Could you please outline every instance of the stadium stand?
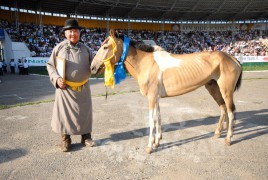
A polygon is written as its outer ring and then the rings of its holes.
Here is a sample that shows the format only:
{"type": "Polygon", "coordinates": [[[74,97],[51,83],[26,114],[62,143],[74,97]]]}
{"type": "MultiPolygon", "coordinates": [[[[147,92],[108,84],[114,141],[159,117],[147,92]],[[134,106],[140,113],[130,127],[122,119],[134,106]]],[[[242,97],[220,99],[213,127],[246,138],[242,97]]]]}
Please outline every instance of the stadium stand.
{"type": "Polygon", "coordinates": [[[79,24],[84,27],[81,32],[81,41],[85,43],[89,48],[96,52],[107,35],[107,28],[116,28],[122,33],[128,35],[131,39],[139,41],[146,40],[154,40],[156,44],[171,53],[181,54],[202,51],[208,51],[221,50],[235,56],[268,56],[268,46],[267,40],[268,32],[268,14],[265,8],[268,4],[266,1],[251,1],[245,0],[237,1],[233,0],[229,1],[216,0],[194,1],[167,1],[155,0],[153,4],[151,0],[137,1],[128,0],[124,1],[101,0],[97,1],[57,0],[38,1],[32,0],[3,0],[0,4],[0,28],[5,29],[8,35],[13,42],[24,42],[30,50],[32,57],[49,57],[54,46],[56,46],[64,37],[60,31],[64,21],[68,18],[75,18],[79,19],[79,24]],[[231,28],[216,30],[203,30],[207,27],[206,22],[212,24],[218,21],[224,26],[224,23],[228,23],[230,27],[238,24],[257,27],[244,29],[238,26],[235,30],[231,28]],[[191,25],[200,24],[200,29],[182,30],[183,26],[191,25]],[[258,28],[258,23],[261,23],[258,28]]]}
{"type": "MultiPolygon", "coordinates": [[[[263,31],[261,35],[258,30],[244,31],[237,31],[233,37],[231,31],[215,31],[217,32],[193,31],[188,32],[174,31],[156,32],[144,30],[139,31],[137,30],[132,30],[129,34],[127,30],[119,30],[120,33],[128,34],[131,39],[139,41],[146,40],[153,40],[160,46],[169,52],[177,54],[190,53],[201,51],[208,51],[219,50],[224,51],[232,55],[237,56],[241,54],[244,56],[268,56],[268,46],[262,40],[268,38],[268,31],[263,31]]],[[[32,53],[32,56],[45,57],[50,56],[53,48],[57,43],[61,42],[64,37],[60,31],[61,27],[54,25],[43,25],[43,33],[41,33],[39,28],[36,24],[30,23],[20,23],[18,30],[15,24],[10,23],[6,20],[1,20],[1,24],[0,27],[5,29],[13,41],[17,42],[25,42],[32,53]]],[[[87,28],[83,28],[81,32],[81,41],[85,43],[89,48],[95,52],[99,49],[101,43],[107,36],[106,29],[87,28]]]]}

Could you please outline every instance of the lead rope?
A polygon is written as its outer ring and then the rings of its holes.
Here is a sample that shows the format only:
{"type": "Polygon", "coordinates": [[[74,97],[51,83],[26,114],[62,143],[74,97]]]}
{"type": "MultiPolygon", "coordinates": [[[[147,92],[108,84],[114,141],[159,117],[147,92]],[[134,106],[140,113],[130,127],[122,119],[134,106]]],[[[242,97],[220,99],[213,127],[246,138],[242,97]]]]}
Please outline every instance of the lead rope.
{"type": "Polygon", "coordinates": [[[106,87],[106,92],[105,99],[106,101],[108,96],[107,85],[106,87]]]}

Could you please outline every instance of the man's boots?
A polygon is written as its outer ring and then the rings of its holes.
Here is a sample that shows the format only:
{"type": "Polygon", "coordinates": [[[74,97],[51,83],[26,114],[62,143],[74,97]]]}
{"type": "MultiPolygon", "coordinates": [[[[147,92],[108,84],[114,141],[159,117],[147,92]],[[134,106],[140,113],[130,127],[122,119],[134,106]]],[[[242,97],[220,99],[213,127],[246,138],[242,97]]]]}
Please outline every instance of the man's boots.
{"type": "Polygon", "coordinates": [[[89,132],[88,134],[86,134],[82,135],[81,139],[81,143],[85,145],[86,146],[91,147],[95,145],[95,142],[92,140],[91,135],[89,132]]]}
{"type": "Polygon", "coordinates": [[[62,134],[61,137],[62,141],[61,148],[63,152],[67,152],[70,151],[71,141],[70,135],[62,134]]]}

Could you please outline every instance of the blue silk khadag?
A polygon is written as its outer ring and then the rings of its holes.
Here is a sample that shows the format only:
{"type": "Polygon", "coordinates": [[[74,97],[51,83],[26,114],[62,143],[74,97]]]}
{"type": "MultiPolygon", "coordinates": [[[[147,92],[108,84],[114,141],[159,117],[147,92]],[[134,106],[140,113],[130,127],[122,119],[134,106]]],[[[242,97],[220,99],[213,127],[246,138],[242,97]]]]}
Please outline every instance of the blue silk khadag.
{"type": "Polygon", "coordinates": [[[118,65],[114,73],[115,80],[115,84],[119,84],[120,82],[126,78],[126,74],[124,68],[124,61],[126,58],[128,51],[130,39],[125,36],[124,37],[123,50],[122,54],[118,63],[118,65]]]}

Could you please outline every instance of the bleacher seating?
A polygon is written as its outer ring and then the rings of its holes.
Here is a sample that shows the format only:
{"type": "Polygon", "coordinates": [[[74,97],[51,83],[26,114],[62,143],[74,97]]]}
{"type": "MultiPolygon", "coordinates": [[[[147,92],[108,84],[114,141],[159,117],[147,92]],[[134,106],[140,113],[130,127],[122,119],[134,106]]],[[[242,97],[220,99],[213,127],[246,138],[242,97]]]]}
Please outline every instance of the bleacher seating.
{"type": "MultiPolygon", "coordinates": [[[[237,56],[242,54],[244,56],[268,56],[268,44],[267,46],[268,31],[263,31],[262,34],[257,30],[245,31],[237,31],[233,36],[231,31],[203,32],[204,31],[190,32],[156,32],[143,30],[143,31],[132,30],[129,35],[127,30],[119,30],[120,33],[128,34],[131,39],[140,41],[143,40],[153,40],[160,46],[169,52],[178,54],[198,52],[201,51],[210,51],[219,50],[224,51],[232,55],[237,56]]],[[[51,53],[54,46],[55,46],[65,38],[63,33],[61,31],[61,27],[53,25],[43,25],[43,30],[42,32],[37,24],[20,23],[18,28],[13,24],[5,20],[0,20],[0,27],[5,29],[13,41],[25,42],[32,53],[32,56],[43,57],[48,57],[51,53]]],[[[81,30],[81,41],[87,45],[95,54],[101,44],[107,36],[106,29],[91,29],[85,28],[81,30]]]]}

